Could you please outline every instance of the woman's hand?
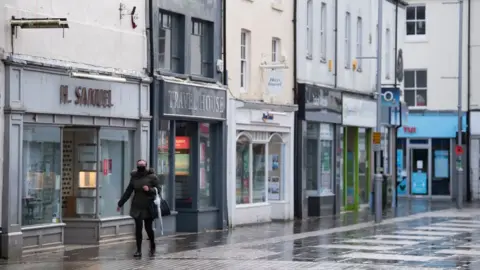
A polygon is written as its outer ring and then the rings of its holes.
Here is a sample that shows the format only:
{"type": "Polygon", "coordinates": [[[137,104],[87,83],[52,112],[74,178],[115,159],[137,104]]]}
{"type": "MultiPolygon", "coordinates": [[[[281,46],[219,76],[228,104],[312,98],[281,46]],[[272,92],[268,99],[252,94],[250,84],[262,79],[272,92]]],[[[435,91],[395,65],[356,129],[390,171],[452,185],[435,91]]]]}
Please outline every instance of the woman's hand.
{"type": "Polygon", "coordinates": [[[117,207],[117,212],[120,212],[121,210],[121,208],[119,207],[117,207]]]}
{"type": "Polygon", "coordinates": [[[143,185],[143,190],[145,191],[149,191],[150,188],[149,187],[145,185],[144,187],[143,185]]]}

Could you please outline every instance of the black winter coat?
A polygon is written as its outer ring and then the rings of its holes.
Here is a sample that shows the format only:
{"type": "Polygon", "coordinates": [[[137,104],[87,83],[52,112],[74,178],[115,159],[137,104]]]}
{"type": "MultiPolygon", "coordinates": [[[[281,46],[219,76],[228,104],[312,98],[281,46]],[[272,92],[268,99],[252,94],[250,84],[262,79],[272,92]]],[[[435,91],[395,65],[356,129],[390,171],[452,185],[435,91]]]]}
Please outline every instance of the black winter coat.
{"type": "Polygon", "coordinates": [[[134,194],[131,204],[130,216],[135,219],[141,219],[143,220],[152,218],[151,211],[151,206],[155,198],[155,190],[152,188],[157,188],[158,192],[160,192],[160,188],[159,181],[152,168],[144,172],[133,171],[131,174],[131,179],[129,184],[121,198],[118,202],[118,207],[122,207],[125,203],[131,196],[133,192],[134,194]],[[147,186],[149,187],[149,191],[145,191],[142,187],[147,186]]]}

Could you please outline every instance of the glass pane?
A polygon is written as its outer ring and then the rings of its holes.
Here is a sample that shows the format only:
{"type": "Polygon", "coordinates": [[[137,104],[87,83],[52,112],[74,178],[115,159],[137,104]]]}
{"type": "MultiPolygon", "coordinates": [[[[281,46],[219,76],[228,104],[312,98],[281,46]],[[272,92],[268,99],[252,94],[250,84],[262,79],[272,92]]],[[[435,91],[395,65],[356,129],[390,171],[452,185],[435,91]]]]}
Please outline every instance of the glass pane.
{"type": "Polygon", "coordinates": [[[419,20],[425,20],[426,18],[425,10],[425,6],[417,6],[416,9],[416,19],[419,20]]]}
{"type": "Polygon", "coordinates": [[[250,183],[250,143],[249,139],[245,136],[241,136],[237,141],[236,146],[236,204],[243,204],[250,203],[250,189],[249,191],[250,183]]]}
{"type": "Polygon", "coordinates": [[[404,87],[407,88],[414,88],[415,86],[415,71],[405,71],[404,74],[404,87]]]}
{"type": "Polygon", "coordinates": [[[202,58],[201,41],[201,37],[196,35],[191,35],[191,73],[194,74],[201,75],[201,64],[202,58]]]}
{"type": "Polygon", "coordinates": [[[168,138],[169,130],[159,130],[158,133],[158,147],[157,166],[156,171],[158,175],[162,188],[162,198],[168,201],[170,194],[167,193],[168,188],[169,166],[169,153],[168,138]]]}
{"type": "Polygon", "coordinates": [[[320,152],[319,146],[320,125],[319,123],[311,122],[307,122],[307,128],[306,153],[306,158],[305,156],[306,164],[306,189],[310,191],[309,194],[314,195],[318,195],[320,187],[318,181],[320,174],[319,166],[317,164],[319,163],[318,156],[320,152]]]}
{"type": "Polygon", "coordinates": [[[426,25],[425,21],[417,21],[416,24],[416,34],[419,35],[424,35],[426,32],[426,25]]]}
{"type": "Polygon", "coordinates": [[[406,14],[406,19],[409,20],[414,20],[415,18],[415,7],[407,7],[406,14]]]}
{"type": "Polygon", "coordinates": [[[420,71],[416,71],[416,88],[426,88],[427,86],[427,71],[423,70],[418,70],[420,71]]]}
{"type": "Polygon", "coordinates": [[[416,93],[416,106],[427,106],[427,91],[425,90],[417,90],[416,93]]]}
{"type": "Polygon", "coordinates": [[[200,135],[200,148],[199,181],[199,207],[208,207],[214,205],[213,194],[213,185],[211,165],[212,159],[212,149],[211,140],[210,125],[207,123],[199,123],[200,135]]]}
{"type": "Polygon", "coordinates": [[[284,144],[282,143],[280,138],[273,137],[269,143],[269,147],[268,182],[268,200],[279,200],[283,199],[283,169],[284,171],[283,162],[283,152],[284,144]]]}
{"type": "Polygon", "coordinates": [[[433,177],[432,178],[432,195],[450,195],[450,158],[449,160],[450,152],[450,139],[432,139],[432,157],[431,157],[433,161],[432,166],[433,177]]]}
{"type": "Polygon", "coordinates": [[[101,171],[99,179],[100,187],[100,198],[99,215],[103,217],[111,217],[129,213],[120,213],[116,211],[117,206],[115,202],[118,202],[130,178],[130,173],[134,167],[133,155],[132,151],[133,143],[133,131],[113,129],[100,129],[100,152],[101,158],[100,163],[101,171]]]}
{"type": "Polygon", "coordinates": [[[416,31],[416,23],[414,22],[409,21],[407,22],[406,23],[406,31],[407,35],[415,35],[416,31]]]}
{"type": "Polygon", "coordinates": [[[177,121],[176,124],[175,153],[175,174],[176,208],[192,208],[193,196],[195,190],[195,174],[191,173],[192,166],[191,163],[191,151],[192,135],[197,132],[197,123],[177,121]]]}
{"type": "Polygon", "coordinates": [[[23,180],[24,178],[22,197],[22,225],[31,225],[60,222],[61,200],[61,151],[60,128],[52,127],[42,127],[24,126],[23,149],[23,180]]]}
{"type": "Polygon", "coordinates": [[[429,149],[411,149],[412,170],[411,173],[411,195],[428,195],[428,156],[429,149]]]}
{"type": "Polygon", "coordinates": [[[254,144],[253,147],[253,203],[262,202],[266,202],[265,178],[265,170],[266,162],[265,158],[266,152],[266,144],[254,144]]]}
{"type": "Polygon", "coordinates": [[[359,128],[359,137],[358,141],[359,143],[358,147],[359,163],[359,188],[360,204],[364,204],[368,203],[369,195],[369,191],[367,169],[367,132],[365,128],[359,128]]]}
{"type": "Polygon", "coordinates": [[[416,106],[415,101],[415,90],[404,90],[404,99],[407,105],[410,106],[416,106]]]}

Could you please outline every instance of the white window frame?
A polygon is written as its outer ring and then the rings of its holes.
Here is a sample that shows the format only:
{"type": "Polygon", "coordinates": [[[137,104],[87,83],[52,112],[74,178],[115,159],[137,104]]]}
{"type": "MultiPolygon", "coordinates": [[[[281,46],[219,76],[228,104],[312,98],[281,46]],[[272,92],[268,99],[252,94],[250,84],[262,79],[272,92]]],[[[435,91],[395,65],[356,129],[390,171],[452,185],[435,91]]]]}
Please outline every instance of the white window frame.
{"type": "Polygon", "coordinates": [[[271,59],[272,63],[278,63],[280,62],[281,50],[281,39],[276,37],[273,37],[272,40],[272,55],[271,59]]]}
{"type": "Polygon", "coordinates": [[[361,16],[358,16],[357,19],[357,29],[356,52],[357,66],[357,70],[358,72],[362,72],[363,64],[363,58],[362,60],[363,54],[363,20],[361,16]]]}
{"type": "Polygon", "coordinates": [[[344,43],[344,55],[345,69],[350,69],[351,67],[351,16],[350,12],[347,11],[345,14],[345,29],[344,38],[345,36],[344,43]]]}
{"type": "MultiPolygon", "coordinates": [[[[413,72],[414,74],[414,86],[412,87],[406,87],[404,83],[404,92],[407,91],[414,91],[415,97],[415,102],[414,106],[408,106],[411,108],[424,108],[428,106],[428,70],[426,69],[412,69],[408,70],[405,70],[405,72],[413,72]],[[419,72],[420,71],[425,71],[426,73],[426,87],[418,87],[417,84],[417,72],[419,72]],[[426,105],[417,105],[417,92],[418,90],[427,92],[426,93],[427,98],[425,104],[426,105]]],[[[405,84],[405,79],[404,82],[405,84]]]]}
{"type": "MultiPolygon", "coordinates": [[[[279,183],[280,187],[280,193],[279,191],[280,199],[270,199],[269,197],[268,184],[269,186],[268,180],[270,179],[269,168],[272,168],[272,164],[268,163],[266,167],[267,169],[267,201],[285,201],[286,195],[287,197],[286,190],[286,183],[285,179],[286,173],[286,164],[285,162],[287,154],[286,153],[286,143],[283,138],[279,133],[273,133],[269,138],[268,142],[267,159],[270,155],[270,145],[271,143],[280,145],[280,161],[281,159],[280,168],[280,179],[279,183]],[[280,140],[280,142],[273,142],[274,138],[280,140]]],[[[267,162],[270,162],[269,158],[267,162]]]]}
{"type": "MultiPolygon", "coordinates": [[[[415,9],[415,19],[407,19],[407,17],[405,17],[405,33],[407,37],[416,37],[414,36],[420,37],[424,37],[426,34],[426,9],[426,5],[424,4],[416,4],[412,5],[406,6],[406,13],[409,8],[410,9],[415,9]],[[417,8],[419,7],[423,7],[425,10],[425,19],[418,19],[416,18],[417,8]],[[413,34],[407,34],[407,25],[409,22],[413,22],[415,25],[415,33],[413,34]],[[419,23],[423,23],[425,28],[425,33],[423,34],[417,34],[417,24],[419,23]]],[[[407,13],[404,15],[407,16],[407,13]]]]}
{"type": "Polygon", "coordinates": [[[313,0],[307,0],[306,11],[307,12],[306,17],[306,58],[308,59],[312,59],[313,57],[313,0]]]}
{"type": "Polygon", "coordinates": [[[389,27],[387,27],[385,31],[385,65],[385,79],[389,80],[391,77],[391,69],[392,71],[391,62],[391,55],[392,51],[391,44],[391,31],[389,27]]]}
{"type": "Polygon", "coordinates": [[[327,35],[326,31],[327,27],[327,4],[324,2],[321,3],[321,8],[320,12],[321,16],[320,29],[320,61],[325,63],[326,62],[327,54],[327,35]]]}
{"type": "Polygon", "coordinates": [[[250,44],[251,32],[245,29],[241,29],[241,41],[240,46],[241,50],[240,63],[241,67],[240,68],[240,92],[243,93],[247,93],[249,88],[249,84],[250,66],[249,68],[250,60],[250,44]]]}

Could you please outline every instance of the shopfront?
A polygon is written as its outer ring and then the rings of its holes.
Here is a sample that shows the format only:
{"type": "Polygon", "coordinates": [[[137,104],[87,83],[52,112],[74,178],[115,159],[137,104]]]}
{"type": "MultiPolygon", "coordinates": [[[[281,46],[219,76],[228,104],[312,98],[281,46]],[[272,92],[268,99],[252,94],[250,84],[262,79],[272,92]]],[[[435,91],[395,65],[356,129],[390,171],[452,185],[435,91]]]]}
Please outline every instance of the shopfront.
{"type": "Polygon", "coordinates": [[[158,107],[154,120],[157,124],[154,137],[157,144],[155,165],[163,186],[162,191],[163,197],[170,205],[173,215],[164,218],[164,229],[165,233],[180,232],[196,232],[223,228],[225,220],[224,216],[226,204],[225,193],[226,169],[225,155],[226,133],[225,123],[226,117],[226,89],[215,84],[198,83],[162,77],[156,81],[159,90],[158,107]]]}
{"type": "Polygon", "coordinates": [[[229,223],[233,226],[256,223],[268,222],[272,220],[288,220],[293,219],[293,164],[294,160],[293,137],[294,113],[298,108],[293,105],[275,105],[230,99],[229,103],[228,124],[229,128],[228,153],[227,161],[228,181],[227,187],[229,223]]]}
{"type": "Polygon", "coordinates": [[[296,200],[296,209],[300,209],[301,216],[329,216],[334,215],[340,212],[340,200],[339,199],[342,169],[341,133],[342,111],[342,93],[333,89],[307,84],[298,84],[298,90],[303,98],[301,101],[298,114],[301,118],[297,120],[301,130],[301,141],[296,149],[297,155],[302,157],[301,163],[297,162],[298,169],[296,181],[295,193],[298,197],[296,200]],[[306,172],[299,177],[298,172],[306,172]]]}
{"type": "Polygon", "coordinates": [[[7,64],[6,71],[4,169],[3,174],[2,233],[2,256],[6,258],[16,257],[25,249],[52,247],[68,244],[97,244],[102,241],[131,235],[133,223],[128,215],[128,205],[120,212],[116,212],[116,204],[130,180],[130,173],[135,165],[135,160],[148,157],[149,129],[150,121],[148,104],[149,87],[138,78],[125,79],[120,83],[118,77],[103,76],[103,80],[81,79],[62,69],[44,70],[34,66],[16,66],[7,64]]]}
{"type": "MultiPolygon", "coordinates": [[[[458,122],[456,113],[423,112],[425,113],[410,113],[406,122],[398,129],[397,140],[397,170],[402,177],[401,189],[397,189],[397,196],[430,196],[450,198],[454,193],[452,191],[452,183],[456,182],[455,165],[455,150],[458,122]]],[[[464,123],[463,128],[465,131],[465,115],[463,118],[464,123]]],[[[463,160],[467,160],[465,156],[463,160]]]]}
{"type": "Polygon", "coordinates": [[[343,206],[345,210],[355,210],[359,208],[359,205],[365,205],[369,203],[369,198],[372,187],[371,182],[372,169],[373,165],[372,160],[373,155],[371,145],[371,139],[372,129],[375,128],[377,119],[377,105],[375,100],[343,94],[342,123],[344,127],[342,130],[344,163],[343,166],[343,206]]]}
{"type": "Polygon", "coordinates": [[[470,156],[470,164],[469,164],[471,172],[470,183],[470,192],[472,200],[476,201],[480,199],[480,152],[480,111],[470,111],[470,121],[469,119],[470,127],[469,131],[470,143],[470,148],[467,154],[471,155],[470,156]]]}

